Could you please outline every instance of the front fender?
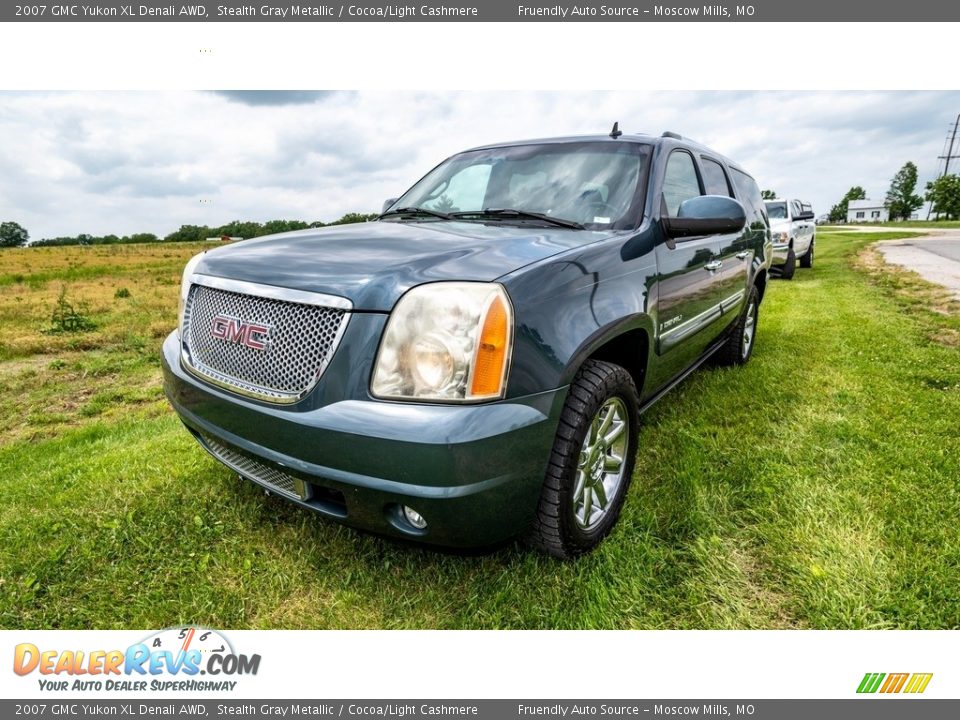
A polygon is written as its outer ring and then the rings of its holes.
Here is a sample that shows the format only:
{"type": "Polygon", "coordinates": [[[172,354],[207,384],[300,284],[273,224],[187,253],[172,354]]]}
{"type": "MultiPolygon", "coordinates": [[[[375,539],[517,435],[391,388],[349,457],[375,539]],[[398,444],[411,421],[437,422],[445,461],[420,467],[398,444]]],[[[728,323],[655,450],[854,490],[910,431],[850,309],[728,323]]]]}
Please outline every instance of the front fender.
{"type": "Polygon", "coordinates": [[[582,362],[608,341],[631,330],[643,329],[651,338],[655,324],[651,317],[655,298],[656,269],[652,251],[632,258],[620,252],[623,247],[637,242],[635,236],[620,237],[582,248],[502,279],[516,309],[516,333],[508,396],[521,395],[555,389],[568,384],[582,362]]]}

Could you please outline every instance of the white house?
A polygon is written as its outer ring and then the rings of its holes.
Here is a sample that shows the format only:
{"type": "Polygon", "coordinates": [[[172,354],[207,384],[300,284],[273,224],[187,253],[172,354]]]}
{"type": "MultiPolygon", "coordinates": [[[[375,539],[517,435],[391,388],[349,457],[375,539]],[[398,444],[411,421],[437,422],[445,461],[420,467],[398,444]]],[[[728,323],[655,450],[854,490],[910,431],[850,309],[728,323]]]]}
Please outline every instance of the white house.
{"type": "Polygon", "coordinates": [[[848,206],[847,223],[854,223],[885,222],[889,220],[889,209],[881,202],[865,199],[867,200],[850,200],[848,206]]]}

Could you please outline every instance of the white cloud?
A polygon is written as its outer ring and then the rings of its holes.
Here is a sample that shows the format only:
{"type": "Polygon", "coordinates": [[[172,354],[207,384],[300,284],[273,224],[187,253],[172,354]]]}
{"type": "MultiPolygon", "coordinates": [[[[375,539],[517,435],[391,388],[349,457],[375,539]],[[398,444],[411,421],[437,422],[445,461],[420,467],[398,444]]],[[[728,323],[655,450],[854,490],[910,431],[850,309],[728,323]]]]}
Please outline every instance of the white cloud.
{"type": "Polygon", "coordinates": [[[960,110],[960,92],[652,92],[284,92],[72,92],[0,93],[0,219],[20,222],[37,238],[61,235],[151,232],[163,235],[186,223],[218,225],[234,219],[251,220],[285,219],[332,220],[349,211],[376,212],[385,197],[397,195],[444,157],[468,147],[497,141],[559,135],[607,132],[615,119],[627,133],[673,130],[694,138],[737,160],[755,175],[762,187],[811,200],[818,212],[825,212],[851,185],[862,185],[872,198],[882,198],[894,173],[909,159],[920,167],[920,186],[936,175],[946,128],[960,110]]]}

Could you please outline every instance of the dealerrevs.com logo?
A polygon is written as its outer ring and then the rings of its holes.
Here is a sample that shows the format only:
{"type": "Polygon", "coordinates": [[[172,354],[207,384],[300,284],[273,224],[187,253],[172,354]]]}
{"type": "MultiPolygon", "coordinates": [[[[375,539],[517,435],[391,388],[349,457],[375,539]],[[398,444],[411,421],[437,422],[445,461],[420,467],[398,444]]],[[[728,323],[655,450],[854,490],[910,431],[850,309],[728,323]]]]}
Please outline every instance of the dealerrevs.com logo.
{"type": "Polygon", "coordinates": [[[21,643],[15,646],[13,669],[18,676],[37,674],[40,689],[46,691],[118,691],[123,692],[164,691],[233,691],[237,685],[236,677],[257,675],[261,660],[260,654],[247,655],[235,652],[229,640],[217,631],[191,626],[160,631],[122,650],[107,650],[43,649],[31,643],[21,643]]]}

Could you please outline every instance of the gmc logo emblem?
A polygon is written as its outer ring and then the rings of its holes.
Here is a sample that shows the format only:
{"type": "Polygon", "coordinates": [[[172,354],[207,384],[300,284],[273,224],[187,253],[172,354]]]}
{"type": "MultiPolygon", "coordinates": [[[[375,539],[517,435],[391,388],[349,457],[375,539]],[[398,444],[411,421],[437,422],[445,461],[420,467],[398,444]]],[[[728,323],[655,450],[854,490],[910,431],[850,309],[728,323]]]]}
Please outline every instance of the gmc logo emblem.
{"type": "Polygon", "coordinates": [[[232,343],[242,345],[257,350],[266,350],[270,344],[270,336],[272,332],[272,326],[245,321],[239,318],[225,315],[217,315],[213,320],[211,331],[213,337],[232,343]]]}

